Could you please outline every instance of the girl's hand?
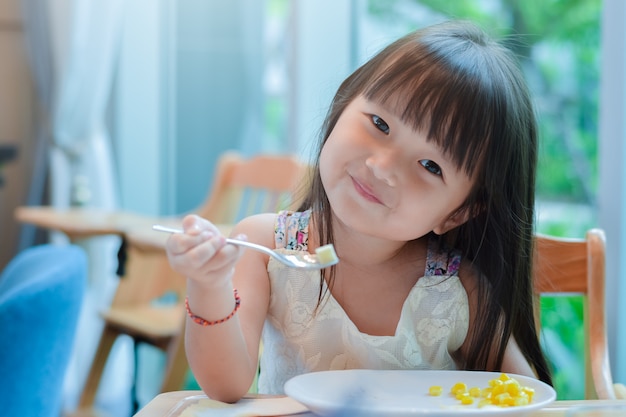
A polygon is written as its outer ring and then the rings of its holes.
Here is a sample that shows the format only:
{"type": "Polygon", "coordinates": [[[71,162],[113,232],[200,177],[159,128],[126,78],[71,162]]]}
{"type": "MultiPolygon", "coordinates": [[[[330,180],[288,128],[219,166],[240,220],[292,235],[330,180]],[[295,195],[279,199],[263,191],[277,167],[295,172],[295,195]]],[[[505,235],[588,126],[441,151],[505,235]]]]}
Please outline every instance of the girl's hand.
{"type": "Polygon", "coordinates": [[[166,243],[166,251],[170,265],[177,272],[198,283],[208,287],[215,286],[223,286],[226,280],[231,278],[235,264],[242,252],[241,248],[226,244],[225,238],[211,222],[196,215],[188,215],[183,220],[183,233],[171,234],[166,243]]]}

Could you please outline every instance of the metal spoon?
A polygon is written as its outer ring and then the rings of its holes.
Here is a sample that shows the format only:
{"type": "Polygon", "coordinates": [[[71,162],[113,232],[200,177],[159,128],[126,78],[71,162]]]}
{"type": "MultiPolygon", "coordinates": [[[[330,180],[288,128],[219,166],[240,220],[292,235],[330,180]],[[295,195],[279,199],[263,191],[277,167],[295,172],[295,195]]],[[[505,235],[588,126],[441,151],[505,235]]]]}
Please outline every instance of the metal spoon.
{"type": "MultiPolygon", "coordinates": [[[[304,251],[293,254],[282,254],[275,251],[264,246],[249,242],[235,239],[227,238],[226,242],[230,244],[242,246],[256,250],[271,256],[287,266],[295,268],[308,269],[323,269],[340,262],[335,252],[332,244],[322,246],[316,249],[316,254],[311,254],[304,251]]],[[[151,228],[156,231],[171,233],[183,233],[183,230],[155,224],[151,228]]]]}

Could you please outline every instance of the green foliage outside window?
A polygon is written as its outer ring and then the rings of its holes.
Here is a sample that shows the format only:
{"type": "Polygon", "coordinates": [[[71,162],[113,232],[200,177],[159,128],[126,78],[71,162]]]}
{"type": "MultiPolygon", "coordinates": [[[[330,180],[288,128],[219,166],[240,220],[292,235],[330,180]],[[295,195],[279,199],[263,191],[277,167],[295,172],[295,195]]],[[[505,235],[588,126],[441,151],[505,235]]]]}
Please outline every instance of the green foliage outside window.
{"type": "Polygon", "coordinates": [[[597,176],[596,162],[597,144],[597,115],[601,0],[495,0],[491,1],[459,0],[452,1],[430,0],[368,0],[368,14],[380,22],[402,28],[406,31],[452,17],[473,20],[515,52],[520,60],[535,99],[541,133],[541,143],[537,190],[538,198],[594,204],[597,176]],[[410,7],[415,8],[415,13],[405,12],[410,7]]]}

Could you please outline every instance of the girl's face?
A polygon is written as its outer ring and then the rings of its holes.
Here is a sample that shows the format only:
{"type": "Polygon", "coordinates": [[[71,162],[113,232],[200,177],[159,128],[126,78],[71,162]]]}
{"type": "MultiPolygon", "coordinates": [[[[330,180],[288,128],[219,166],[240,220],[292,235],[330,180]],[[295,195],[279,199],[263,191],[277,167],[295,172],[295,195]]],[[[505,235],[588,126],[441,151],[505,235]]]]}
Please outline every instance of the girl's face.
{"type": "Polygon", "coordinates": [[[348,105],[340,117],[323,147],[320,157],[320,175],[334,215],[339,221],[357,232],[381,238],[399,241],[408,241],[421,237],[431,231],[441,234],[467,221],[466,211],[458,211],[470,192],[474,181],[463,171],[459,169],[434,141],[427,142],[425,133],[416,131],[385,107],[359,96],[348,105]]]}

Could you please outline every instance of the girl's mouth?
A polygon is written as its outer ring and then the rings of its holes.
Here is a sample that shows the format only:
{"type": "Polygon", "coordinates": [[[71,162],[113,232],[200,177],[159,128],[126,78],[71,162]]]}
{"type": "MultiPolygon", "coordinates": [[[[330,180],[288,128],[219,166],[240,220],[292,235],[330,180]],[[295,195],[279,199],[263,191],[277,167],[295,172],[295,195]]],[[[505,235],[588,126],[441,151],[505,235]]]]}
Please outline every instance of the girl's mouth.
{"type": "Polygon", "coordinates": [[[368,201],[373,202],[379,204],[383,204],[381,200],[373,193],[371,189],[358,181],[354,178],[351,179],[356,190],[362,197],[368,201]]]}

